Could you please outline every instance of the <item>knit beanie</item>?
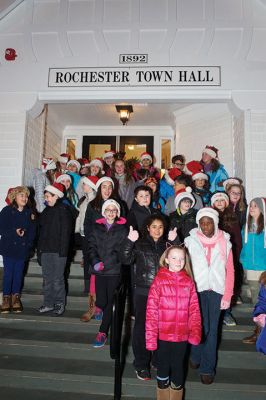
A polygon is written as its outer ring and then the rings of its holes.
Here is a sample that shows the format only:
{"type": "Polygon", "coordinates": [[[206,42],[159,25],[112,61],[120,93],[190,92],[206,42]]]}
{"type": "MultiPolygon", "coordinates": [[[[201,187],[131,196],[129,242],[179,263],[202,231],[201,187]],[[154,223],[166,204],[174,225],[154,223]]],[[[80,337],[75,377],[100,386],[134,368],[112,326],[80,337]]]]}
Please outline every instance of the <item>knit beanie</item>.
{"type": "Polygon", "coordinates": [[[105,201],[102,206],[102,215],[105,216],[104,213],[106,209],[109,205],[115,206],[116,207],[118,212],[117,211],[117,215],[118,219],[120,217],[121,209],[119,203],[113,199],[109,199],[105,201]]]}
{"type": "Polygon", "coordinates": [[[196,218],[196,222],[198,225],[199,227],[199,222],[201,218],[206,217],[208,217],[212,219],[214,223],[215,227],[215,232],[216,232],[218,228],[219,218],[219,213],[214,209],[210,207],[203,207],[205,208],[201,208],[197,213],[196,218]]]}

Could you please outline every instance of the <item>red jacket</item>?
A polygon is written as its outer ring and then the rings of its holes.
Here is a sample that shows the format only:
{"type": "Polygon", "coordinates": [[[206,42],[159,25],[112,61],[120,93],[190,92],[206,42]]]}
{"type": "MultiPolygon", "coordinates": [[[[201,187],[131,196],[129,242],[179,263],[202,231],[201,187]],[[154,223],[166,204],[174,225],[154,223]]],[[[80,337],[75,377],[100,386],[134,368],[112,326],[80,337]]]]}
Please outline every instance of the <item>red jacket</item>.
{"type": "Polygon", "coordinates": [[[150,288],[147,305],[146,316],[146,348],[152,351],[157,349],[157,339],[165,341],[176,342],[187,341],[192,344],[199,345],[201,338],[201,318],[197,294],[193,280],[184,270],[176,273],[169,271],[167,268],[161,267],[150,288]]]}

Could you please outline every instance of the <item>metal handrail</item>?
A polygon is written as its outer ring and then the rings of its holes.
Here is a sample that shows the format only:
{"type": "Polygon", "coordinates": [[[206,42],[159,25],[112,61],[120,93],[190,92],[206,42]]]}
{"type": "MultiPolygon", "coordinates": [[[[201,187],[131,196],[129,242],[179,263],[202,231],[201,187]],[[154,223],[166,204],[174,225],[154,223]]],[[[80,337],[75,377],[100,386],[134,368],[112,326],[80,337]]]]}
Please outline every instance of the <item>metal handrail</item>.
{"type": "Polygon", "coordinates": [[[113,300],[112,315],[112,319],[110,333],[110,354],[111,358],[115,360],[115,368],[114,391],[114,400],[121,400],[122,382],[122,374],[121,351],[121,344],[123,325],[125,309],[127,288],[123,281],[116,290],[114,294],[113,300]]]}

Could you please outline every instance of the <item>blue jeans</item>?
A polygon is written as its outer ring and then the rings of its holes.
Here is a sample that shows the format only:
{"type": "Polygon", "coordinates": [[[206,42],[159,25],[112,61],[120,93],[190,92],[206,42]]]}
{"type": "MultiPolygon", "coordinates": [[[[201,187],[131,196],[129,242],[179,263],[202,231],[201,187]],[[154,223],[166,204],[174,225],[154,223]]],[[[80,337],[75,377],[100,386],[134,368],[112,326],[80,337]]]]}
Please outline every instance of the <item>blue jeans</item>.
{"type": "Polygon", "coordinates": [[[22,285],[24,268],[25,264],[25,260],[14,259],[12,258],[3,256],[4,271],[3,282],[3,295],[20,294],[22,285]]]}
{"type": "Polygon", "coordinates": [[[199,373],[202,374],[215,375],[215,370],[217,359],[217,341],[219,322],[221,311],[220,306],[222,295],[217,293],[213,291],[205,291],[198,293],[203,326],[203,335],[201,343],[197,346],[192,346],[191,351],[191,361],[196,364],[199,364],[199,373]]]}

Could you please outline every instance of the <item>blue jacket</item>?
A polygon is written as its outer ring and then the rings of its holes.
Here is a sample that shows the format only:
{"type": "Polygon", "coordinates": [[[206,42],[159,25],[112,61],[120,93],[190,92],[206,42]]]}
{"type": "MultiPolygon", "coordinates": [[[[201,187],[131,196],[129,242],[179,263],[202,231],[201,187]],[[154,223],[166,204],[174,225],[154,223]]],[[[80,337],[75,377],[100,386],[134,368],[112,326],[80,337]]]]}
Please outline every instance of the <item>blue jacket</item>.
{"type": "Polygon", "coordinates": [[[219,184],[228,178],[228,174],[224,168],[223,165],[220,165],[219,169],[216,171],[208,171],[206,172],[209,177],[209,184],[210,186],[209,191],[213,193],[217,191],[224,191],[223,185],[220,186],[219,184]]]}
{"type": "Polygon", "coordinates": [[[266,288],[265,286],[261,284],[260,286],[260,290],[258,295],[258,299],[253,311],[253,317],[255,317],[259,315],[260,314],[266,314],[266,288]]]}
{"type": "Polygon", "coordinates": [[[266,248],[264,248],[264,230],[260,234],[248,232],[248,239],[246,244],[244,238],[244,228],[242,231],[242,241],[243,245],[240,256],[240,260],[245,270],[249,270],[264,271],[266,268],[266,248]]]}
{"type": "Polygon", "coordinates": [[[74,190],[76,191],[77,189],[78,184],[81,178],[82,177],[78,174],[70,171],[66,171],[68,172],[66,173],[72,177],[72,182],[74,190]]]}
{"type": "Polygon", "coordinates": [[[163,177],[160,182],[160,197],[164,199],[165,203],[167,202],[168,198],[174,195],[174,187],[167,183],[167,182],[164,177],[163,177]]]}
{"type": "Polygon", "coordinates": [[[0,255],[13,258],[23,260],[27,259],[35,237],[36,227],[35,220],[31,219],[32,211],[28,207],[24,207],[23,211],[18,211],[15,207],[11,206],[5,206],[0,213],[0,233],[1,237],[0,242],[0,255]],[[17,228],[21,228],[25,229],[24,237],[20,237],[16,232],[17,228]]]}

